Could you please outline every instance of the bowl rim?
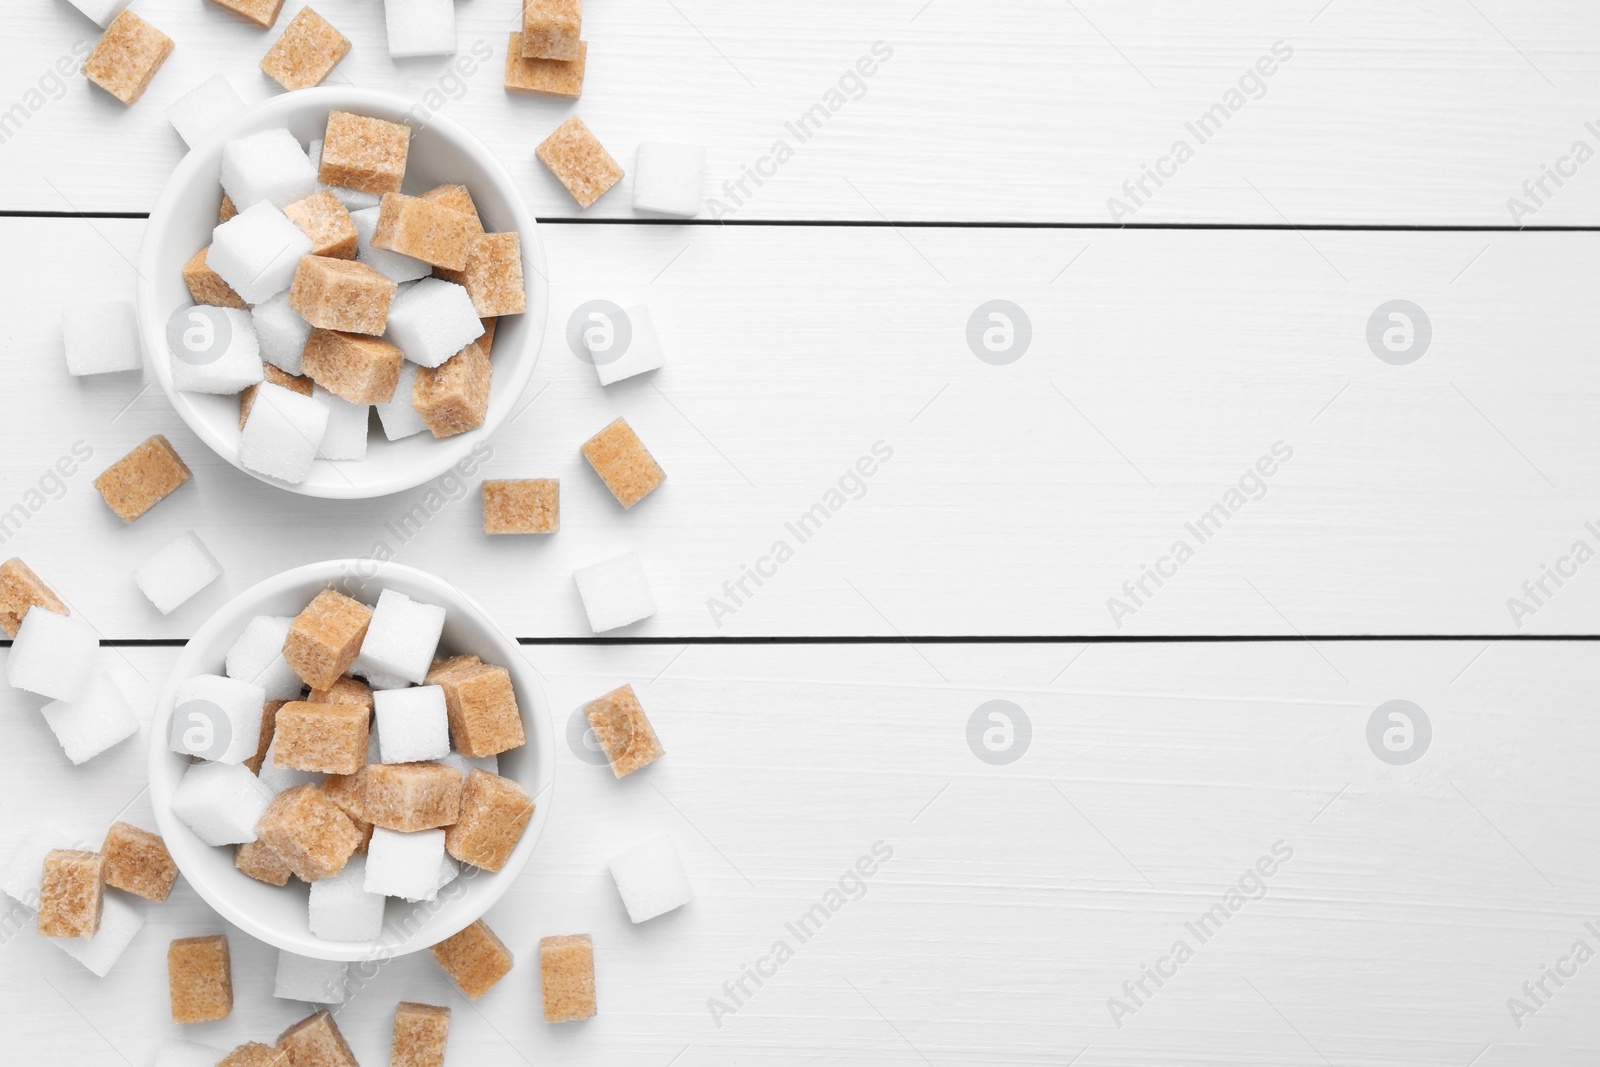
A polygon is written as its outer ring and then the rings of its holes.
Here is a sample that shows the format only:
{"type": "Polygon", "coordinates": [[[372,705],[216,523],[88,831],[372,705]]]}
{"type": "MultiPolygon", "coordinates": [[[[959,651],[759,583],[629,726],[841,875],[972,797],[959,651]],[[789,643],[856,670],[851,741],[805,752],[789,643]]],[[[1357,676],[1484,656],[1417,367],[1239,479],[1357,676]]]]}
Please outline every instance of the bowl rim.
{"type": "Polygon", "coordinates": [[[326,960],[349,962],[399,957],[433,946],[477,921],[509,890],[531,858],[548,820],[556,788],[553,717],[537,672],[522,654],[521,646],[471,597],[449,581],[417,568],[392,562],[345,558],[320,561],[279,572],[249,587],[218,608],[185,643],[162,686],[152,717],[147,769],[150,798],[158,828],[179,871],[204,902],[223,919],[258,940],[291,953],[326,960]],[[263,922],[237,905],[232,895],[204,878],[196,879],[184,862],[194,849],[220,848],[202,843],[171,811],[172,792],[165,770],[170,761],[183,758],[168,747],[168,729],[179,684],[194,674],[204,649],[215,647],[225,625],[265,598],[300,585],[330,585],[358,568],[363,582],[383,589],[394,576],[424,588],[451,612],[466,612],[495,639],[497,648],[490,650],[513,674],[515,687],[531,696],[531,706],[521,708],[533,756],[534,780],[545,784],[534,793],[535,813],[504,867],[499,872],[474,871],[479,896],[460,924],[441,923],[436,931],[425,924],[426,937],[413,932],[398,942],[386,935],[370,941],[333,942],[308,933],[295,937],[263,922]]]}
{"type": "Polygon", "coordinates": [[[538,224],[515,179],[496,155],[471,131],[449,116],[435,113],[419,124],[406,119],[417,103],[399,94],[351,86],[323,86],[276,95],[220,123],[190,149],[169,176],[147,220],[140,251],[135,301],[141,342],[149,367],[180,418],[219,457],[257,480],[294,494],[325,499],[367,499],[401,493],[442,475],[497,430],[527,388],[542,352],[549,312],[547,259],[538,224]],[[434,129],[463,147],[503,191],[522,239],[524,263],[533,276],[524,279],[529,301],[521,359],[495,361],[507,370],[496,383],[513,401],[491,414],[476,430],[433,441],[425,460],[401,465],[388,479],[362,479],[362,462],[344,463],[337,468],[349,476],[326,484],[286,483],[242,466],[236,442],[200,416],[190,399],[175,389],[166,353],[165,324],[157,307],[154,281],[161,273],[155,236],[187,206],[186,193],[213,150],[226,141],[264,127],[262,122],[308,110],[366,108],[394,113],[415,131],[434,129]]]}

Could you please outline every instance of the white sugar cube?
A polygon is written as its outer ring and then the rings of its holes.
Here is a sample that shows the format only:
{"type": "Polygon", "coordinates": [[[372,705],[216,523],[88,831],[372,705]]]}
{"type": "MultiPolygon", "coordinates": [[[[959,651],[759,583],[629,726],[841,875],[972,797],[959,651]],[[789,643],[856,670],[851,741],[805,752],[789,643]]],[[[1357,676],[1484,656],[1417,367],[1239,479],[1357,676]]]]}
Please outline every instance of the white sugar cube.
{"type": "Polygon", "coordinates": [[[240,763],[201,763],[190,766],[171,797],[171,811],[206,844],[214,846],[252,842],[256,839],[255,826],[273,799],[273,791],[240,763]]]}
{"type": "Polygon", "coordinates": [[[73,305],[64,309],[62,319],[65,359],[69,374],[79,376],[138,370],[142,363],[134,306],[124,300],[73,305]]]}
{"type": "Polygon", "coordinates": [[[612,859],[609,867],[632,923],[641,923],[682,906],[693,899],[693,891],[682,863],[670,838],[663,836],[641,842],[612,859]]]}
{"type": "Polygon", "coordinates": [[[79,617],[61,615],[41,610],[30,610],[24,616],[6,661],[7,680],[11,686],[58,700],[69,701],[77,699],[84,689],[98,650],[98,633],[79,617]]]}
{"type": "Polygon", "coordinates": [[[68,0],[72,5],[102,28],[106,28],[130,4],[131,0],[68,0]]]}
{"type": "Polygon", "coordinates": [[[595,633],[607,631],[648,617],[656,613],[656,604],[638,552],[629,552],[579,570],[573,575],[591,627],[595,633]]]}
{"type": "Polygon", "coordinates": [[[328,391],[319,384],[313,384],[313,399],[328,409],[329,416],[325,433],[318,446],[317,458],[332,460],[363,460],[367,452],[370,405],[351,403],[328,391]]]}
{"type": "Polygon", "coordinates": [[[177,1040],[169,1040],[163,1042],[157,1049],[150,1067],[213,1067],[229,1054],[225,1051],[190,1042],[177,1040]]]}
{"type": "Polygon", "coordinates": [[[373,692],[405,689],[413,684],[401,677],[388,675],[380,671],[368,667],[351,671],[358,674],[365,679],[373,692]]]}
{"type": "Polygon", "coordinates": [[[702,146],[663,142],[642,142],[638,148],[634,174],[633,203],[636,209],[679,217],[695,217],[701,208],[707,150],[702,146]]]}
{"type": "Polygon", "coordinates": [[[364,887],[367,857],[352,856],[342,871],[333,877],[320,879],[310,885],[308,912],[310,933],[327,940],[344,942],[373,940],[379,937],[382,931],[386,899],[384,895],[367,892],[364,887]]]}
{"type": "Polygon", "coordinates": [[[163,615],[169,614],[222,575],[221,567],[195,533],[190,531],[170,542],[148,559],[134,573],[134,582],[163,615]]]}
{"type": "Polygon", "coordinates": [[[244,104],[225,76],[218,74],[200,83],[166,108],[165,115],[188,147],[192,147],[225,121],[244,111],[244,104]]]}
{"type": "Polygon", "coordinates": [[[303,687],[302,680],[282,655],[282,650],[293,620],[287,617],[257,616],[249,622],[226,654],[225,669],[228,677],[261,686],[266,701],[293,700],[298,698],[303,687]]]}
{"type": "Polygon", "coordinates": [[[424,762],[438,760],[449,754],[450,748],[447,708],[443,689],[439,686],[420,686],[411,688],[374,692],[375,718],[382,731],[380,754],[382,763],[424,762]]]}
{"type": "Polygon", "coordinates": [[[197,675],[184,680],[177,687],[168,738],[170,750],[225,764],[239,764],[254,755],[257,749],[264,710],[265,694],[261,686],[248,681],[217,675],[197,675]]]}
{"type": "Polygon", "coordinates": [[[280,950],[275,974],[274,997],[317,1004],[343,1004],[346,996],[347,963],[309,958],[280,950]]]}
{"type": "Polygon", "coordinates": [[[284,291],[251,309],[250,314],[258,341],[260,357],[290,375],[301,375],[303,351],[313,327],[288,304],[288,292],[284,291]]]}
{"type": "Polygon", "coordinates": [[[408,437],[427,429],[427,424],[413,406],[412,400],[418,365],[404,360],[392,401],[375,405],[386,438],[391,441],[408,437]]]}
{"type": "Polygon", "coordinates": [[[445,619],[445,608],[415,601],[397,591],[384,589],[380,594],[353,669],[364,674],[374,672],[381,677],[398,678],[414,684],[424,681],[437,649],[445,619]]]}
{"type": "Polygon", "coordinates": [[[442,869],[442,858],[445,854],[445,830],[430,829],[407,833],[376,827],[368,847],[363,886],[368,893],[399,897],[411,901],[433,900],[436,896],[442,869]]]}
{"type": "Polygon", "coordinates": [[[388,319],[388,337],[401,348],[407,359],[428,368],[436,368],[481,335],[484,329],[466,289],[458,284],[435,278],[427,278],[394,297],[388,319]]]}
{"type": "MultiPolygon", "coordinates": [[[[381,194],[324,184],[319,181],[319,191],[327,191],[333,194],[349,212],[375,208],[381,204],[381,194]]],[[[321,151],[324,139],[311,140],[308,147],[308,154],[314,170],[320,172],[321,151]]]]}
{"type": "Polygon", "coordinates": [[[11,855],[3,871],[0,871],[0,890],[23,906],[36,910],[39,902],[44,859],[49,852],[59,849],[74,849],[94,851],[99,845],[89,843],[73,831],[54,823],[42,823],[34,828],[11,855]]]}
{"type": "Polygon", "coordinates": [[[99,928],[92,938],[52,937],[46,938],[98,977],[106,977],[125,950],[144,925],[145,919],[142,905],[114,893],[104,893],[99,928]]]}
{"type": "Polygon", "coordinates": [[[479,769],[491,774],[498,774],[498,758],[494,755],[478,758],[472,758],[452,750],[435,761],[455,769],[465,779],[473,769],[479,769]]]}
{"type": "MultiPolygon", "coordinates": [[[[222,147],[220,184],[241,213],[262,202],[267,202],[280,209],[315,192],[317,187],[316,172],[300,143],[287,128],[274,128],[231,140],[222,147]]],[[[256,303],[229,281],[247,302],[256,303]]]]}
{"type": "MultiPolygon", "coordinates": [[[[276,738],[274,737],[269,743],[259,770],[259,779],[275,793],[281,792],[304,784],[320,784],[324,779],[324,774],[306,771],[280,765],[276,761],[276,738]]],[[[367,762],[378,762],[370,758],[367,762]]]]}
{"type": "Polygon", "coordinates": [[[358,235],[357,259],[383,274],[398,284],[427,277],[432,274],[433,267],[425,261],[388,250],[374,247],[371,243],[380,215],[380,207],[351,210],[350,215],[358,235]]]}
{"type": "Polygon", "coordinates": [[[441,890],[460,876],[460,863],[447,853],[443,855],[437,884],[437,888],[441,890]]]}
{"type": "Polygon", "coordinates": [[[119,687],[106,673],[97,671],[89,678],[82,693],[73,702],[55,701],[43,707],[42,713],[69,760],[75,765],[79,765],[139,731],[139,721],[119,687]]]}
{"type": "Polygon", "coordinates": [[[207,253],[207,263],[247,304],[258,305],[290,287],[302,256],[312,253],[312,241],[272,202],[260,201],[248,207],[241,206],[238,214],[214,228],[212,244],[207,253]]]}
{"type": "Polygon", "coordinates": [[[619,352],[588,349],[602,387],[664,366],[664,358],[648,307],[639,305],[625,310],[629,328],[629,340],[626,348],[619,352]]]}
{"type": "Polygon", "coordinates": [[[232,395],[264,380],[264,371],[252,316],[245,310],[207,306],[190,307],[185,313],[187,320],[179,342],[183,350],[171,349],[171,370],[174,388],[180,391],[232,395]]]}
{"type": "Polygon", "coordinates": [[[389,55],[395,58],[453,54],[457,51],[454,0],[384,0],[389,55]]]}
{"type": "Polygon", "coordinates": [[[309,474],[329,421],[329,408],[313,399],[272,383],[265,383],[260,386],[243,430],[239,454],[240,463],[248,469],[291,483],[303,482],[309,474]]]}

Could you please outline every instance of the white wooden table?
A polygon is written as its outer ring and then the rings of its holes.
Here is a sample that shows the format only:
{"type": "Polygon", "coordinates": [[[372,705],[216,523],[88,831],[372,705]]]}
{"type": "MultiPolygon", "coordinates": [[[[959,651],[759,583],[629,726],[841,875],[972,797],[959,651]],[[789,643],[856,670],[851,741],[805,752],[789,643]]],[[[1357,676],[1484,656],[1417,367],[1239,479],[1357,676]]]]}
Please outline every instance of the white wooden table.
{"type": "MultiPolygon", "coordinates": [[[[277,91],[255,66],[272,38],[200,0],[136,0],[178,49],[133,109],[49,70],[97,30],[62,0],[11,4],[0,37],[0,246],[5,249],[0,555],[27,558],[109,639],[107,657],[136,692],[159,684],[183,640],[227,597],[288,565],[382,551],[455,580],[523,638],[559,714],[625,680],[638,687],[670,755],[621,784],[562,746],[552,818],[529,870],[488,917],[520,959],[511,976],[473,1005],[422,955],[383,967],[339,1016],[363,1064],[382,1064],[396,999],[450,1004],[454,1064],[1015,1063],[1590,1065],[1600,1053],[1600,961],[1525,994],[1580,941],[1600,952],[1600,734],[1593,649],[1600,566],[1571,559],[1576,541],[1600,550],[1598,161],[1577,162],[1575,141],[1600,152],[1600,8],[1581,0],[1107,2],[594,0],[585,15],[590,68],[581,104],[507,97],[499,83],[513,0],[459,0],[458,41],[496,56],[464,76],[437,60],[390,61],[374,0],[317,3],[356,46],[334,77],[434,101],[500,152],[538,215],[550,262],[552,321],[525,415],[497,435],[484,477],[561,477],[564,529],[548,542],[482,538],[474,484],[439,486],[447,502],[400,534],[426,490],[358,504],[304,500],[258,483],[214,458],[138,375],[70,379],[60,362],[60,306],[73,292],[131,296],[144,216],[183,149],[161,112],[202,78],[224,72],[248,102],[277,91]],[[635,219],[626,181],[583,217],[531,156],[538,139],[576,110],[627,167],[640,139],[690,139],[710,146],[709,208],[694,225],[635,219]],[[593,297],[650,303],[670,357],[665,371],[603,391],[562,340],[567,314],[593,297]],[[689,909],[637,928],[626,922],[603,863],[649,830],[675,837],[699,892],[689,909]],[[645,557],[662,610],[613,641],[589,638],[570,571],[628,547],[645,557]],[[166,433],[195,471],[194,483],[125,529],[88,483],[152,432],[166,433]],[[538,1021],[535,943],[544,933],[595,935],[601,1014],[567,1028],[538,1021]],[[577,444],[618,413],[635,425],[671,475],[646,505],[622,514],[577,457],[577,444]],[[227,576],[172,616],[160,617],[130,581],[138,562],[188,528],[214,549],[227,576]],[[893,858],[733,1012],[725,990],[877,843],[893,858]],[[1398,698],[1424,709],[1433,737],[1422,759],[1395,766],[1368,747],[1373,710],[1398,698]],[[1032,342],[1014,363],[986,363],[968,346],[968,318],[992,299],[1024,309],[1032,342]],[[1369,319],[1396,299],[1420,307],[1432,339],[1413,363],[1384,362],[1369,343],[1369,319]],[[976,708],[1010,700],[1032,726],[1001,764],[968,743],[976,708]],[[1204,944],[1189,928],[1275,848],[1290,855],[1204,944]],[[759,187],[742,178],[833,88],[843,102],[759,187]],[[822,502],[830,517],[803,543],[785,527],[822,502]],[[46,472],[77,444],[93,457],[59,484],[46,472]],[[844,476],[875,448],[891,456],[859,483],[844,476]],[[756,566],[772,574],[736,597],[724,588],[756,566]],[[871,78],[847,76],[878,45],[871,78]]],[[[104,981],[6,918],[0,955],[8,1060],[144,1064],[167,1037],[166,942],[224,925],[182,883],[104,981]]],[[[46,816],[98,833],[116,816],[146,821],[145,732],[78,769],[67,764],[29,695],[1,690],[0,856],[46,816]]],[[[306,1009],[271,997],[272,952],[233,930],[236,1011],[184,1036],[221,1047],[275,1034],[306,1009]]]]}

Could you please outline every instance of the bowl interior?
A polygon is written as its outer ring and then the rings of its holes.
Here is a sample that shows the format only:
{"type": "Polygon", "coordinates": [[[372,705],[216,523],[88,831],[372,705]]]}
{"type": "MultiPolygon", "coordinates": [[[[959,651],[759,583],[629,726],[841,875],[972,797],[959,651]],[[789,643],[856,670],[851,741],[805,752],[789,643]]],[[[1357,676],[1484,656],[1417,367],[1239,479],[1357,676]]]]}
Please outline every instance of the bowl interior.
{"type": "Polygon", "coordinates": [[[367,457],[361,461],[316,461],[306,482],[294,486],[247,471],[264,482],[307,495],[340,498],[374,497],[411,488],[443,473],[485,439],[510,412],[529,381],[543,336],[547,310],[545,258],[535,221],[506,170],[478,139],[444,115],[429,116],[411,100],[383,92],[342,87],[305,90],[278,96],[220,126],[189,152],[170,178],[149,221],[141,254],[138,306],[141,334],[150,366],[181,417],[217,453],[238,467],[238,398],[174,391],[165,329],[171,314],[194,303],[180,275],[184,264],[211,241],[221,197],[219,179],[222,148],[230,139],[272,128],[287,127],[303,146],[323,136],[329,110],[345,110],[410,125],[413,130],[403,191],[413,195],[445,183],[466,185],[489,232],[516,231],[521,235],[528,311],[499,319],[493,346],[493,375],[489,408],[484,424],[476,430],[440,440],[426,432],[391,443],[382,435],[374,414],[367,457]]]}
{"type": "Polygon", "coordinates": [[[542,693],[516,642],[501,632],[476,604],[447,582],[412,568],[363,560],[317,563],[277,575],[241,594],[210,618],[180,654],[157,702],[152,728],[150,763],[152,801],[161,832],[183,876],[220,915],[258,939],[300,955],[333,960],[388,958],[429,947],[477,920],[503,894],[530,857],[548,815],[554,772],[551,719],[542,693]],[[328,941],[310,934],[307,916],[309,886],[295,879],[280,889],[252,879],[235,869],[233,846],[207,846],[171,812],[171,796],[191,761],[168,749],[167,740],[177,686],[183,679],[205,673],[221,673],[226,651],[252,617],[259,615],[294,616],[320,591],[330,586],[371,606],[385,587],[447,609],[440,654],[470,652],[509,669],[528,738],[526,745],[499,755],[499,774],[516,781],[536,801],[533,818],[503,870],[491,873],[463,864],[463,877],[443,889],[436,901],[413,904],[393,897],[387,902],[384,931],[374,941],[328,941]]]}

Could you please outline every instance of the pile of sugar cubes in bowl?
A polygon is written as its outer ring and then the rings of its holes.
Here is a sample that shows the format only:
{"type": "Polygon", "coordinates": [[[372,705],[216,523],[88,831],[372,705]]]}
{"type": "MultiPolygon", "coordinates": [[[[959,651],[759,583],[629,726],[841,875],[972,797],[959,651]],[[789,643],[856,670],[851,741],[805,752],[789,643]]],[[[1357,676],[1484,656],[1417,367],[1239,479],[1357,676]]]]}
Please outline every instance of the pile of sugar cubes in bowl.
{"type": "Polygon", "coordinates": [[[239,396],[239,463],[250,471],[294,485],[307,480],[314,461],[366,459],[370,413],[375,407],[384,438],[393,441],[427,431],[439,439],[478,428],[487,414],[491,382],[490,356],[498,317],[525,313],[527,302],[519,233],[487,233],[466,185],[446,184],[405,194],[411,130],[406,124],[335,110],[329,113],[324,136],[304,147],[287,128],[266,129],[225,143],[220,162],[221,207],[210,244],[193,255],[181,273],[195,306],[179,310],[167,328],[173,386],[178,391],[239,396]]]}

